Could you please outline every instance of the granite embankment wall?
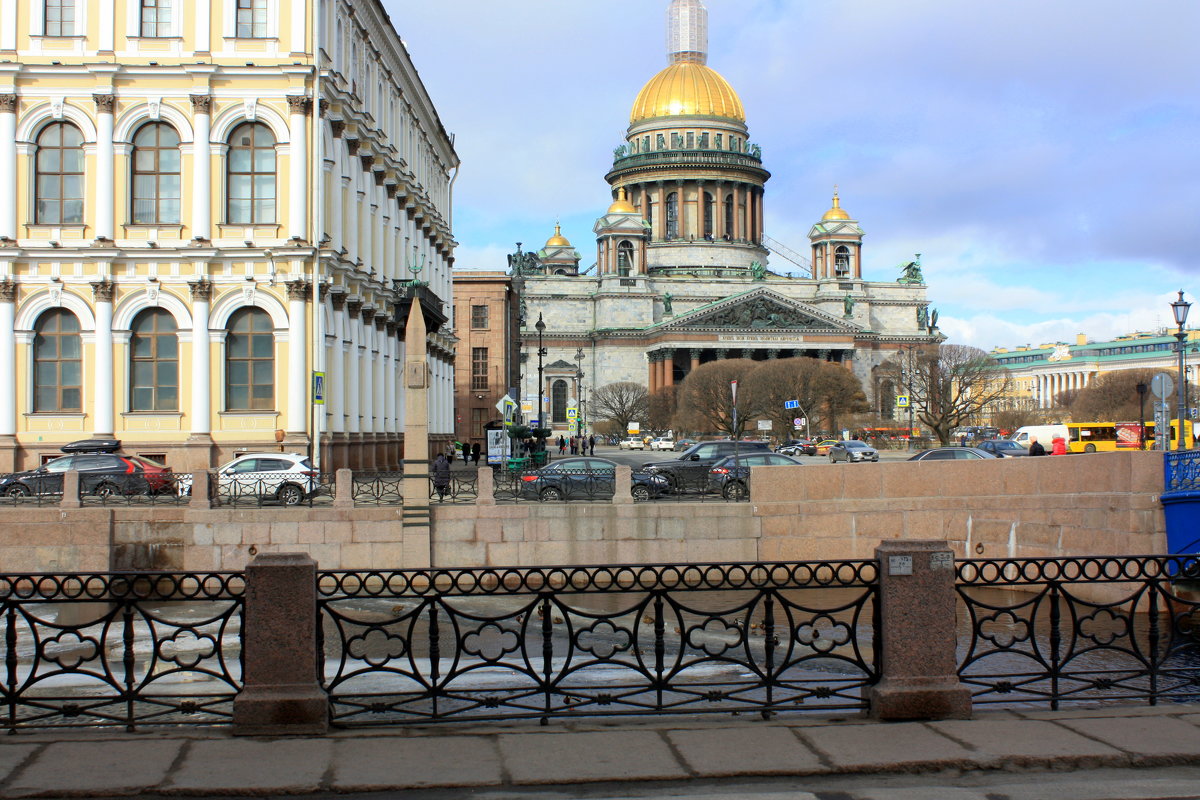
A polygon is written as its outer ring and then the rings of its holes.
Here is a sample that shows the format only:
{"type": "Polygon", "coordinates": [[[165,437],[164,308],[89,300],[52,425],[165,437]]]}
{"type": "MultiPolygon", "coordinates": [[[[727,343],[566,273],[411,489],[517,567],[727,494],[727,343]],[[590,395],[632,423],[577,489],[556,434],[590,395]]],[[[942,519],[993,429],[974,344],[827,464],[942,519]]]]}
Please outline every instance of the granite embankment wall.
{"type": "Polygon", "coordinates": [[[690,502],[466,505],[434,504],[432,532],[402,526],[400,508],[194,509],[183,507],[125,507],[76,509],[0,507],[0,573],[52,572],[142,568],[197,571],[242,569],[257,552],[309,552],[324,569],[712,561],[791,560],[871,557],[878,542],[897,539],[945,539],[960,557],[1029,557],[1165,553],[1164,517],[1158,499],[1162,491],[1162,453],[1131,452],[997,461],[908,463],[756,468],[750,503],[690,502]]]}

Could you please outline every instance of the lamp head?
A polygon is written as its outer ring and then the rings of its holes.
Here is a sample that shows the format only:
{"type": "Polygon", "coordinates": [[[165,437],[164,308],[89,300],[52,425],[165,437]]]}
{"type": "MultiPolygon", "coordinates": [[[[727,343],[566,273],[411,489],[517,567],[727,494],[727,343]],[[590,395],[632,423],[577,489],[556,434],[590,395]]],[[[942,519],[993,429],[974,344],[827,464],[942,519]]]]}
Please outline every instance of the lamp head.
{"type": "Polygon", "coordinates": [[[541,311],[539,315],[537,323],[535,324],[535,328],[538,330],[539,334],[545,330],[546,326],[543,320],[541,311]]]}
{"type": "Polygon", "coordinates": [[[1177,325],[1181,327],[1185,324],[1191,304],[1183,299],[1184,291],[1180,290],[1176,301],[1172,302],[1171,305],[1175,320],[1177,325]]]}

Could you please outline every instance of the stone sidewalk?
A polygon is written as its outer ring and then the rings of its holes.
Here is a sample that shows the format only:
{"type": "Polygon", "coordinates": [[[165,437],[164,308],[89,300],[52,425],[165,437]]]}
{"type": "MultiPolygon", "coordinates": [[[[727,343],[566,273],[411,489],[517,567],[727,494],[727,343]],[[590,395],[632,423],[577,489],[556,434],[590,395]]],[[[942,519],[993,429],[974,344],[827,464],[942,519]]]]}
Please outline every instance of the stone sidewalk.
{"type": "MultiPolygon", "coordinates": [[[[90,731],[21,734],[0,737],[0,798],[49,797],[288,795],[492,787],[514,791],[595,785],[606,791],[592,796],[625,797],[663,780],[679,796],[722,780],[770,776],[821,778],[842,775],[976,774],[1052,770],[1134,769],[1152,778],[1156,767],[1200,767],[1200,705],[1173,704],[1159,707],[1116,707],[1058,712],[982,712],[970,721],[880,723],[856,717],[832,718],[790,717],[765,722],[749,716],[675,719],[582,721],[543,727],[526,724],[360,729],[320,737],[236,738],[223,729],[171,729],[132,734],[90,731]]],[[[791,797],[813,797],[798,779],[791,797]]]]}

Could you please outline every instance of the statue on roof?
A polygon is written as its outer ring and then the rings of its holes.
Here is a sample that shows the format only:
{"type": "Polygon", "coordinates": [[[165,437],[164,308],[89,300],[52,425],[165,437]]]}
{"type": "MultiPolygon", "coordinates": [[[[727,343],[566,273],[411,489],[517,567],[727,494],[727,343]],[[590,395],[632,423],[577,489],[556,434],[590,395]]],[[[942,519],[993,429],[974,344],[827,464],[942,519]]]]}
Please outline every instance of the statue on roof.
{"type": "Polygon", "coordinates": [[[920,261],[920,254],[916,254],[916,259],[901,266],[903,272],[901,278],[896,282],[904,284],[924,284],[920,261]]]}
{"type": "Polygon", "coordinates": [[[663,296],[664,314],[673,314],[673,296],[670,292],[666,292],[663,296]]]}
{"type": "Polygon", "coordinates": [[[922,305],[916,308],[917,327],[921,329],[926,329],[929,323],[928,306],[922,305]]]}
{"type": "Polygon", "coordinates": [[[540,261],[536,253],[532,252],[522,252],[521,247],[521,243],[517,242],[517,252],[507,256],[508,262],[512,276],[519,276],[536,273],[540,265],[540,261]]]}
{"type": "Polygon", "coordinates": [[[753,261],[750,266],[751,275],[753,280],[764,280],[766,275],[766,269],[759,261],[753,261]]]}
{"type": "Polygon", "coordinates": [[[625,157],[627,153],[627,145],[623,144],[614,149],[614,160],[619,160],[625,157]]]}
{"type": "Polygon", "coordinates": [[[843,301],[844,307],[844,317],[849,318],[852,316],[855,305],[855,300],[850,294],[846,294],[843,301]]]}

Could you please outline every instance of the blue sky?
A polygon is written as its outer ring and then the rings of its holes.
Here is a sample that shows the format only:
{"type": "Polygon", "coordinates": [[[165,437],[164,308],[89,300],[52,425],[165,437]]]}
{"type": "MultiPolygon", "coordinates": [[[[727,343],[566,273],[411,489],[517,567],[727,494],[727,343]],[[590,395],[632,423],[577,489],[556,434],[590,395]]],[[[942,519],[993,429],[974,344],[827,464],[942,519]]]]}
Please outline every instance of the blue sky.
{"type": "MultiPolygon", "coordinates": [[[[955,342],[989,348],[1072,340],[1078,332],[1099,339],[1172,325],[1169,303],[1180,289],[1200,292],[1200,77],[1200,5],[1192,0],[1148,0],[1135,4],[1103,0],[1007,0],[1001,3],[954,0],[843,0],[837,3],[788,0],[709,0],[710,65],[728,79],[746,105],[750,132],[773,176],[766,189],[766,233],[806,254],[808,229],[826,210],[836,183],[845,209],[865,228],[864,277],[892,281],[900,264],[919,251],[941,328],[955,342]]],[[[665,0],[439,0],[433,4],[383,0],[464,160],[455,187],[454,226],[458,268],[501,269],[516,240],[540,249],[558,219],[588,266],[596,260],[592,224],[610,202],[604,176],[639,88],[665,65],[665,0]]],[[[773,257],[772,267],[785,272],[789,264],[773,257]]]]}

